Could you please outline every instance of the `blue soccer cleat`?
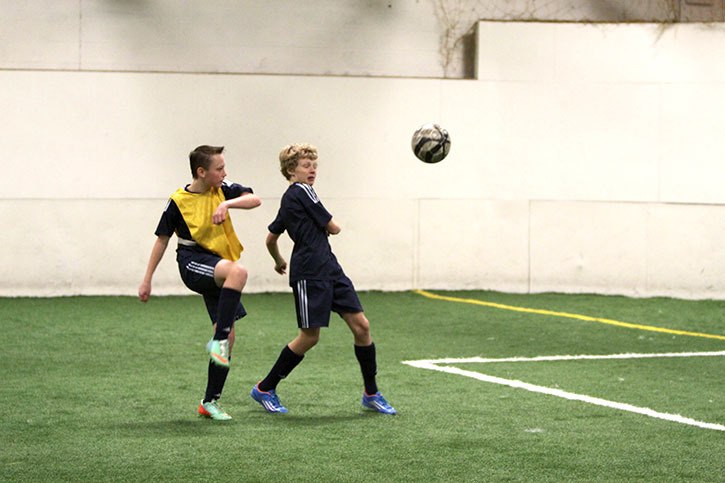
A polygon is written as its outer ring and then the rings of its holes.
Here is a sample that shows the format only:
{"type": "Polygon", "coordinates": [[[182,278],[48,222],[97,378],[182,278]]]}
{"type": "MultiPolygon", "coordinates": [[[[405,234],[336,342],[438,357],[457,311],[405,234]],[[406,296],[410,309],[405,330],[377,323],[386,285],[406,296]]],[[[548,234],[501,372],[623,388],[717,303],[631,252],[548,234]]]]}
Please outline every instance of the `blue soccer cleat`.
{"type": "Polygon", "coordinates": [[[363,407],[369,409],[385,414],[394,415],[398,413],[385,399],[379,392],[378,392],[373,395],[369,395],[363,392],[362,403],[363,407]]]}
{"type": "Polygon", "coordinates": [[[258,385],[255,385],[249,395],[256,401],[262,405],[267,412],[274,413],[288,413],[288,410],[281,403],[275,391],[271,390],[267,392],[262,391],[258,389],[258,385]]]}

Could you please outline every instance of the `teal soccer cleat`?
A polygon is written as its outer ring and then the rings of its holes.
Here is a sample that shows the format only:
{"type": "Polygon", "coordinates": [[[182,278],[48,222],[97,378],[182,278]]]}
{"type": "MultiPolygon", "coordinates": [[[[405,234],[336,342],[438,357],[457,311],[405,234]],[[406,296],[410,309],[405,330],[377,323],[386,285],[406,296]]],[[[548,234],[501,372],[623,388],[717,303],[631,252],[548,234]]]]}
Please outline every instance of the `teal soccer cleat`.
{"type": "Polygon", "coordinates": [[[229,367],[229,344],[228,340],[216,340],[212,339],[207,343],[207,348],[211,361],[218,366],[229,367]]]}
{"type": "Polygon", "coordinates": [[[222,421],[230,420],[233,418],[223,410],[218,404],[216,400],[213,400],[209,402],[201,402],[198,408],[198,412],[200,416],[222,421]]]}

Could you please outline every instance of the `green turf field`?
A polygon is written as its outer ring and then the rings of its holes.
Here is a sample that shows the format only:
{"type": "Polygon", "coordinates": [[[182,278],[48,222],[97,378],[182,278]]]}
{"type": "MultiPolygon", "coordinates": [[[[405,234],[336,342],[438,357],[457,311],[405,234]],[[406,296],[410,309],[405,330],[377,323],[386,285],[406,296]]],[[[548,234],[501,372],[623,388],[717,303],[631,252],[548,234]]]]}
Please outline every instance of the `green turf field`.
{"type": "Polygon", "coordinates": [[[430,298],[414,292],[360,294],[378,347],[379,388],[400,413],[393,417],[363,412],[360,407],[361,381],[348,330],[337,317],[299,367],[278,388],[289,415],[269,415],[247,395],[253,384],[264,376],[282,348],[296,333],[291,294],[256,294],[243,297],[250,315],[238,324],[232,369],[221,404],[235,419],[226,423],[198,418],[195,412],[205,384],[207,360],[204,347],[211,330],[200,297],[156,297],[145,305],[130,297],[81,297],[46,299],[0,299],[1,372],[0,481],[239,481],[551,481],[686,481],[725,482],[725,301],[686,301],[663,298],[638,299],[587,295],[522,295],[470,291],[433,293],[446,298],[430,298]],[[541,356],[602,356],[627,353],[626,358],[536,359],[541,356]]]}

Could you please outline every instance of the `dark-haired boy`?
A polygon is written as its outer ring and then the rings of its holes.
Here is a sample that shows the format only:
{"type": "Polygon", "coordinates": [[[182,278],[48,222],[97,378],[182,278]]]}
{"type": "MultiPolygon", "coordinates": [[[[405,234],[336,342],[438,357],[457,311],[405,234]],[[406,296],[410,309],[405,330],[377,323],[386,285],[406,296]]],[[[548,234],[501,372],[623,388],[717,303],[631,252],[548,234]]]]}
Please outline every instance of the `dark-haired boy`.
{"type": "Polygon", "coordinates": [[[209,359],[206,393],[198,408],[198,414],[217,420],[232,419],[218,404],[229,370],[230,356],[235,334],[234,325],[235,321],[245,316],[246,312],[240,300],[248,275],[246,268],[237,263],[243,248],[236,235],[228,212],[230,208],[253,209],[261,204],[259,197],[253,194],[253,189],[238,184],[226,182],[226,166],[222,147],[202,145],[196,148],[189,155],[192,182],[172,193],[155,232],[157,238],[152,250],[145,275],[138,291],[140,300],[145,303],[151,295],[152,277],[168,245],[170,237],[175,233],[178,239],[177,260],[182,280],[188,288],[202,295],[213,326],[214,335],[207,345],[209,359]]]}

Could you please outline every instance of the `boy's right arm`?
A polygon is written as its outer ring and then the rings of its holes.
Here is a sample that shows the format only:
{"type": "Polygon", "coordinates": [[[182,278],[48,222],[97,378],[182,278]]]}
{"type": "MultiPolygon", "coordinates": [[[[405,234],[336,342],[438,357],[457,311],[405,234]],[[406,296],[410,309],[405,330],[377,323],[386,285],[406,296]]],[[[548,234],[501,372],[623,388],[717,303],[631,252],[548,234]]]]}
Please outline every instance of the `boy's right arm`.
{"type": "Polygon", "coordinates": [[[339,234],[341,230],[341,226],[340,225],[336,223],[334,219],[329,219],[331,220],[327,223],[326,228],[327,232],[331,235],[335,235],[339,234]]]}
{"type": "Polygon", "coordinates": [[[150,256],[145,275],[142,282],[139,287],[138,292],[139,298],[142,302],[146,302],[149,298],[151,293],[151,284],[153,275],[163,256],[168,245],[170,237],[166,236],[158,236],[155,242],[150,256]]]}
{"type": "Polygon", "coordinates": [[[274,268],[277,273],[282,274],[286,274],[287,262],[281,255],[278,244],[278,240],[280,235],[269,232],[266,239],[265,243],[268,251],[276,263],[274,268]]]}

